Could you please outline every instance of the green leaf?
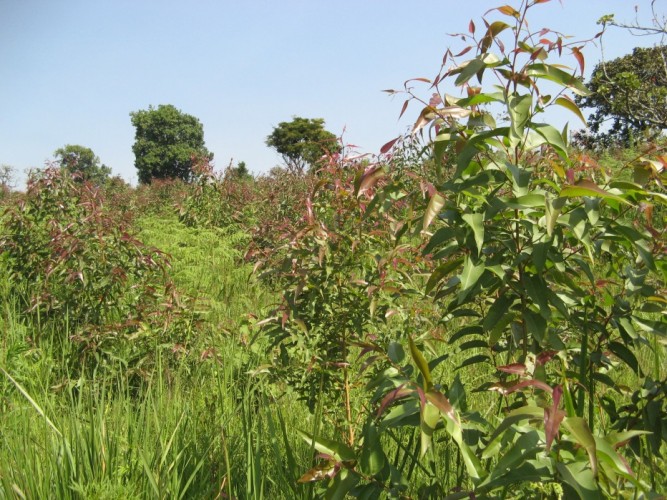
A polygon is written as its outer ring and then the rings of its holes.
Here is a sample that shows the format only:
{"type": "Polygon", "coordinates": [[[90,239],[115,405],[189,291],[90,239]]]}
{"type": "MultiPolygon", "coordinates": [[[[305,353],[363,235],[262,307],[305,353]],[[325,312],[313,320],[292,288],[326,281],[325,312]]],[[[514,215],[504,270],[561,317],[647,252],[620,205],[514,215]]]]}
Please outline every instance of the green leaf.
{"type": "Polygon", "coordinates": [[[573,100],[566,96],[562,96],[557,98],[554,102],[554,104],[561,106],[569,110],[573,113],[582,121],[585,126],[587,126],[587,122],[579,107],[575,103],[573,100]]]}
{"type": "Polygon", "coordinates": [[[423,457],[431,446],[433,434],[440,417],[440,412],[434,405],[427,402],[423,407],[421,413],[421,420],[420,424],[421,434],[421,450],[420,455],[423,457]]]}
{"type": "Polygon", "coordinates": [[[305,431],[297,430],[297,433],[311,446],[321,453],[334,457],[339,462],[356,460],[356,456],[353,450],[344,443],[319,436],[320,437],[315,438],[305,431]]]}
{"type": "Polygon", "coordinates": [[[560,132],[554,127],[548,124],[530,124],[530,127],[541,136],[545,139],[546,143],[553,147],[563,158],[567,158],[567,147],[560,132]]]}
{"type": "Polygon", "coordinates": [[[558,471],[563,479],[563,481],[573,488],[582,500],[602,500],[603,496],[599,490],[593,474],[591,470],[587,468],[585,463],[579,462],[575,462],[567,464],[557,461],[556,466],[558,471]]]}
{"type": "Polygon", "coordinates": [[[459,86],[465,83],[481,70],[483,70],[486,66],[486,64],[482,58],[478,57],[470,60],[463,66],[460,73],[456,79],[454,85],[459,86]]]}
{"type": "Polygon", "coordinates": [[[480,255],[483,247],[484,239],[484,218],[483,214],[479,213],[475,213],[473,214],[465,214],[461,217],[473,230],[475,240],[478,251],[478,256],[480,255]]]}
{"type": "Polygon", "coordinates": [[[577,94],[583,96],[591,95],[591,93],[581,81],[573,75],[553,65],[539,63],[530,65],[527,68],[527,75],[529,76],[546,79],[567,87],[577,94]]]}
{"type": "Polygon", "coordinates": [[[562,424],[569,432],[576,442],[584,448],[588,452],[592,472],[594,477],[597,477],[598,465],[596,453],[596,445],[595,440],[591,432],[585,419],[576,416],[574,417],[565,417],[562,424]]]}
{"type": "Polygon", "coordinates": [[[405,353],[401,344],[395,341],[391,341],[388,346],[387,353],[388,356],[393,363],[398,364],[402,362],[405,357],[405,353]]]}
{"type": "Polygon", "coordinates": [[[461,283],[462,291],[468,290],[474,286],[482,275],[485,269],[485,266],[483,262],[480,262],[476,265],[469,256],[466,256],[464,266],[460,277],[461,283]]]}
{"type": "Polygon", "coordinates": [[[532,110],[532,97],[530,94],[524,95],[517,95],[515,94],[508,99],[508,108],[510,120],[510,131],[509,136],[510,144],[510,148],[515,148],[520,144],[523,139],[526,126],[530,118],[530,114],[532,110]]]}
{"type": "Polygon", "coordinates": [[[485,473],[478,459],[469,447],[464,441],[460,417],[447,398],[441,393],[434,390],[426,391],[426,398],[439,412],[442,417],[446,427],[447,432],[457,444],[461,453],[462,457],[468,473],[471,477],[477,479],[483,477],[485,473]]]}
{"type": "Polygon", "coordinates": [[[427,391],[433,387],[432,378],[428,364],[425,359],[420,350],[418,349],[411,336],[408,337],[410,352],[412,357],[414,361],[421,373],[423,377],[424,381],[424,389],[427,391]]]}
{"type": "Polygon", "coordinates": [[[510,470],[518,466],[527,459],[532,458],[542,449],[538,445],[540,438],[536,431],[530,431],[520,436],[509,450],[500,458],[489,476],[489,480],[498,478],[510,470]]]}
{"type": "Polygon", "coordinates": [[[502,294],[497,298],[496,298],[491,306],[488,310],[483,323],[484,330],[488,332],[494,328],[500,320],[500,319],[508,314],[510,308],[515,301],[515,297],[507,292],[502,294]]]}
{"type": "Polygon", "coordinates": [[[427,254],[444,243],[446,242],[448,243],[452,241],[457,237],[458,229],[453,227],[442,227],[437,230],[430,239],[429,242],[423,250],[423,254],[427,254]]]}
{"type": "Polygon", "coordinates": [[[619,342],[611,341],[608,346],[610,351],[620,359],[627,365],[636,373],[640,373],[639,364],[637,359],[630,349],[623,344],[619,342]]]}
{"type": "Polygon", "coordinates": [[[458,259],[453,259],[441,265],[434,270],[429,279],[426,285],[425,290],[426,294],[430,293],[437,284],[446,276],[461,265],[463,258],[456,258],[458,259]]]}
{"type": "Polygon", "coordinates": [[[497,453],[497,449],[494,445],[497,440],[500,440],[506,430],[516,423],[526,419],[537,420],[544,420],[544,409],[536,406],[529,405],[520,407],[510,412],[500,425],[496,429],[492,435],[487,446],[482,454],[482,458],[485,459],[492,457],[497,453]]]}
{"type": "Polygon", "coordinates": [[[360,464],[363,471],[369,475],[374,475],[382,471],[386,463],[386,457],[383,451],[377,428],[373,422],[369,421],[364,428],[363,435],[363,442],[360,459],[360,464]]]}
{"type": "Polygon", "coordinates": [[[332,484],[328,487],[324,497],[327,500],[344,500],[347,496],[348,493],[360,480],[359,476],[349,469],[342,469],[334,478],[332,484]]]}
{"type": "Polygon", "coordinates": [[[587,196],[600,197],[604,199],[614,200],[631,206],[631,203],[619,196],[608,192],[599,187],[593,182],[589,180],[581,180],[573,185],[566,185],[559,194],[559,197],[568,198],[587,196]]]}

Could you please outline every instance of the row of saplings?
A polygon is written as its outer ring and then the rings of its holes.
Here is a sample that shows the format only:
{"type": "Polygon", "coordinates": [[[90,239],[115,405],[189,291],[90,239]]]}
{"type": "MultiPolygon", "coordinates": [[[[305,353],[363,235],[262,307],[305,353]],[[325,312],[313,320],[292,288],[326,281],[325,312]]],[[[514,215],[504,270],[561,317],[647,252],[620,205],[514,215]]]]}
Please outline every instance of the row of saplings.
{"type": "MultiPolygon", "coordinates": [[[[349,160],[342,152],[322,162],[312,176],[277,175],[257,180],[214,175],[205,165],[177,202],[180,217],[187,225],[242,229],[250,235],[246,256],[256,265],[256,276],[281,294],[277,308],[255,324],[257,341],[268,346],[273,381],[288,386],[317,417],[298,432],[318,452],[299,482],[315,482],[319,492],[335,498],[416,495],[421,497],[554,496],[591,498],[650,497],[665,488],[664,450],[667,437],[666,378],[662,362],[665,329],[664,164],[657,149],[626,166],[635,173],[630,180],[571,155],[564,134],[539,118],[551,104],[579,112],[574,102],[560,94],[552,100],[538,91],[545,82],[585,96],[587,91],[576,76],[546,61],[563,46],[550,31],[536,44],[523,22],[525,11],[514,17],[507,7],[498,11],[516,25],[490,23],[479,39],[469,34],[473,57],[444,69],[429,90],[437,93],[420,114],[410,138],[390,142],[376,159],[349,160]],[[481,87],[485,71],[504,84],[502,92],[481,87]],[[497,123],[487,102],[507,108],[506,122],[497,123]],[[439,91],[445,80],[461,97],[439,91]]],[[[120,215],[140,200],[109,193],[120,204],[106,203],[103,191],[48,169],[31,179],[27,194],[6,214],[3,247],[16,284],[22,286],[26,315],[42,324],[57,323],[65,316],[81,333],[61,342],[73,346],[72,358],[96,364],[117,355],[146,366],[151,351],[135,333],[143,327],[175,344],[192,314],[169,280],[164,254],[141,245],[120,215]]],[[[421,100],[411,92],[407,103],[421,100]]]]}

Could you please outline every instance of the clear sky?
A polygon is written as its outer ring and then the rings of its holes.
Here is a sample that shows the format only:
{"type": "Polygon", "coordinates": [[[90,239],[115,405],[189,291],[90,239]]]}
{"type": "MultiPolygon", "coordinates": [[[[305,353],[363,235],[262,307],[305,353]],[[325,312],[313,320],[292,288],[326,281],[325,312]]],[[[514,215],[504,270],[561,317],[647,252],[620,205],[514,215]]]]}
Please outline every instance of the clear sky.
{"type": "MultiPolygon", "coordinates": [[[[363,150],[372,153],[408,128],[420,110],[414,108],[398,121],[402,98],[391,98],[381,90],[400,87],[411,77],[435,77],[446,49],[462,45],[446,34],[465,31],[471,18],[477,22],[486,10],[506,3],[518,6],[517,0],[244,0],[0,0],[0,164],[10,164],[20,173],[30,167],[42,167],[56,149],[70,143],[90,147],[113,172],[136,184],[133,152],[134,131],[128,113],[153,105],[170,104],[202,120],[207,147],[214,152],[216,166],[221,169],[231,161],[245,161],[250,171],[258,175],[281,163],[280,157],[264,144],[275,125],[296,116],[324,118],[328,129],[363,150]]],[[[529,20],[532,28],[548,27],[584,40],[599,31],[596,21],[604,14],[615,13],[618,20],[633,21],[637,3],[640,15],[649,11],[650,0],[555,0],[535,8],[529,20]]],[[[653,40],[633,37],[619,29],[605,35],[605,55],[608,59],[629,53],[635,45],[650,45],[653,40]]],[[[589,72],[600,58],[600,48],[592,45],[585,50],[589,72]]]]}

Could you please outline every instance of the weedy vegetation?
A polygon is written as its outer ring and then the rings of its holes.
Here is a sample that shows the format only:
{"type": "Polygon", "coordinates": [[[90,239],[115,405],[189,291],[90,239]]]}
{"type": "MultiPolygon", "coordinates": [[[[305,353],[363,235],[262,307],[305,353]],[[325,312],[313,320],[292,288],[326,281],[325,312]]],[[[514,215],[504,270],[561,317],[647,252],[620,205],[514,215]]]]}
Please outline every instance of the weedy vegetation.
{"type": "Polygon", "coordinates": [[[399,114],[418,106],[413,131],[387,143],[376,157],[360,156],[343,145],[315,163],[309,174],[281,171],[260,178],[215,172],[207,159],[193,159],[192,182],[161,181],[133,189],[116,180],[97,187],[55,167],[32,175],[26,194],[11,193],[2,217],[0,387],[0,498],[616,498],[659,498],[666,489],[667,423],[665,209],[666,154],[659,141],[620,151],[589,152],[568,145],[569,133],[548,123],[550,108],[561,107],[586,122],[572,95],[590,95],[582,80],[585,45],[548,29],[532,32],[526,20],[542,0],[495,8],[457,37],[464,46],[446,53],[436,78],[408,79],[403,89],[387,91],[407,98],[399,114]]]}

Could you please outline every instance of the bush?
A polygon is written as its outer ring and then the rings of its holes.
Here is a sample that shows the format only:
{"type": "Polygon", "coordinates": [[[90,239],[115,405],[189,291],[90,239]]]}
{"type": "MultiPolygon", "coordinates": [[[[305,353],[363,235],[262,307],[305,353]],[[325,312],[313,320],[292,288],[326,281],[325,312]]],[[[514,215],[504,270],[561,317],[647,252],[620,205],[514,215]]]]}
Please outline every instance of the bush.
{"type": "Polygon", "coordinates": [[[19,298],[26,319],[37,326],[37,337],[45,337],[64,347],[63,353],[69,352],[65,344],[74,340],[74,360],[81,361],[90,352],[112,356],[130,357],[136,361],[149,355],[154,343],[153,331],[168,326],[182,315],[174,288],[167,273],[168,261],[165,255],[157,249],[147,247],[134,237],[131,228],[120,212],[109,207],[101,190],[87,182],[78,182],[64,170],[51,167],[30,175],[26,194],[17,205],[6,210],[5,235],[0,242],[2,252],[8,260],[14,292],[19,298]]]}

